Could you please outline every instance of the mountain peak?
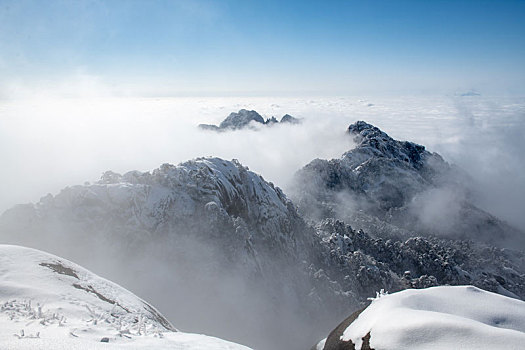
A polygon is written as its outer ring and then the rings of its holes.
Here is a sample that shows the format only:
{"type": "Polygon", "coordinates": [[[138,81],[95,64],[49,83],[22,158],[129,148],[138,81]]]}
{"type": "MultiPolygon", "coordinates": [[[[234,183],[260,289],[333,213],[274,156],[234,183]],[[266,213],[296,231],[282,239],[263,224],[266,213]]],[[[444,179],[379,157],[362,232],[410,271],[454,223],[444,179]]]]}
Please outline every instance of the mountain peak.
{"type": "Polygon", "coordinates": [[[356,147],[344,153],[341,158],[329,160],[314,160],[300,171],[296,177],[297,188],[295,190],[300,211],[314,216],[335,217],[374,234],[384,234],[384,224],[392,225],[388,232],[400,231],[395,235],[406,236],[412,231],[425,235],[457,236],[462,238],[475,237],[477,241],[504,246],[513,246],[510,242],[522,240],[520,233],[476,206],[470,200],[471,195],[468,185],[468,175],[456,167],[449,164],[438,154],[427,151],[424,146],[412,142],[395,140],[375,126],[362,121],[357,121],[349,126],[347,131],[354,139],[356,147]],[[374,223],[370,216],[380,218],[379,223],[374,223]],[[318,186],[310,186],[313,182],[318,186]]]}
{"type": "Polygon", "coordinates": [[[237,112],[232,112],[219,126],[219,128],[225,129],[227,128],[235,130],[235,129],[239,129],[244,127],[252,121],[263,124],[266,123],[264,119],[257,111],[251,110],[242,109],[237,112]]]}
{"type": "MultiPolygon", "coordinates": [[[[216,338],[197,334],[179,332],[156,308],[121,286],[103,278],[76,264],[63,258],[34,249],[20,246],[0,244],[0,259],[2,266],[0,273],[0,349],[52,349],[61,350],[78,348],[87,349],[113,349],[122,348],[145,349],[226,349],[249,350],[249,348],[216,338]]],[[[180,300],[173,296],[174,303],[180,300]]]]}
{"type": "Polygon", "coordinates": [[[407,141],[396,141],[387,134],[375,126],[359,120],[348,127],[348,133],[354,134],[354,140],[357,144],[357,148],[346,153],[349,154],[350,152],[355,153],[363,151],[367,151],[377,157],[384,157],[399,160],[408,163],[416,168],[422,167],[422,159],[431,154],[425,150],[425,146],[407,141]]]}
{"type": "Polygon", "coordinates": [[[388,135],[375,126],[364,121],[356,121],[355,123],[351,124],[348,128],[348,132],[356,134],[362,134],[362,136],[367,136],[371,132],[380,133],[388,137],[388,135]]]}
{"type": "Polygon", "coordinates": [[[280,123],[286,123],[297,124],[301,123],[300,119],[294,117],[288,114],[286,114],[281,118],[280,123]]]}

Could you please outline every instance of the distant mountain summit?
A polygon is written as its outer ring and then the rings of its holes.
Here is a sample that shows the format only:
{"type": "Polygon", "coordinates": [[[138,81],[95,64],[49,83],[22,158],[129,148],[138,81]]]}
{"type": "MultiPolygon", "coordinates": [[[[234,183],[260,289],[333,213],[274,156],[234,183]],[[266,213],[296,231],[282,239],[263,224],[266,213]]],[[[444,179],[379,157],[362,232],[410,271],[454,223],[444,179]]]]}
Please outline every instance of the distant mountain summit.
{"type": "Polygon", "coordinates": [[[344,153],[340,159],[325,160],[315,159],[298,172],[298,184],[312,181],[318,186],[310,190],[306,188],[301,188],[303,194],[311,196],[312,200],[328,197],[342,191],[346,191],[367,204],[367,211],[372,210],[378,213],[406,205],[414,195],[429,186],[439,174],[450,172],[452,168],[437,154],[426,151],[424,146],[406,141],[396,141],[378,128],[363,121],[358,121],[348,127],[347,132],[353,139],[356,144],[355,148],[344,153]]]}
{"type": "Polygon", "coordinates": [[[316,159],[307,165],[296,174],[295,185],[292,195],[301,212],[314,219],[329,217],[335,217],[373,234],[407,237],[416,234],[447,236],[471,239],[501,246],[512,246],[516,240],[523,240],[521,233],[490,214],[475,206],[469,199],[471,195],[466,185],[469,180],[468,176],[458,168],[449,164],[438,154],[427,151],[424,146],[412,142],[395,140],[378,128],[363,121],[358,121],[348,127],[347,132],[353,139],[356,144],[355,148],[346,152],[338,159],[326,160],[316,159]]]}
{"type": "Polygon", "coordinates": [[[288,114],[286,114],[281,118],[280,123],[285,123],[298,124],[300,123],[300,119],[295,118],[292,116],[288,114]]]}
{"type": "Polygon", "coordinates": [[[268,125],[283,123],[297,124],[300,123],[300,119],[295,118],[288,114],[284,115],[279,122],[274,116],[265,120],[260,114],[253,110],[240,109],[239,112],[233,112],[224,120],[218,126],[209,124],[199,124],[199,128],[204,130],[223,131],[243,129],[257,124],[268,125]]]}

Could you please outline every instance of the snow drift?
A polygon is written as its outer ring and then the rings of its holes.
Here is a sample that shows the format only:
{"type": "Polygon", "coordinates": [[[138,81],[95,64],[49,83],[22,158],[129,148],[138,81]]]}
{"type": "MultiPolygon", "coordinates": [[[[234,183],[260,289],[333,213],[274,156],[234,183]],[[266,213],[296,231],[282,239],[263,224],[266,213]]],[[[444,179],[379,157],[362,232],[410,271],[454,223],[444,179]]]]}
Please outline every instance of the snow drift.
{"type": "Polygon", "coordinates": [[[143,349],[147,348],[201,350],[199,349],[248,350],[248,348],[218,339],[201,335],[181,333],[155,308],[135,295],[116,284],[104,279],[69,261],[34,249],[0,244],[0,349],[70,349],[74,348],[107,349],[143,349]]]}
{"type": "Polygon", "coordinates": [[[342,349],[354,345],[356,349],[372,348],[377,350],[386,349],[514,349],[522,348],[525,341],[525,302],[481,290],[471,286],[443,286],[417,290],[408,290],[388,295],[380,295],[347,326],[342,327],[331,333],[324,343],[319,344],[318,348],[326,350],[342,349]]]}

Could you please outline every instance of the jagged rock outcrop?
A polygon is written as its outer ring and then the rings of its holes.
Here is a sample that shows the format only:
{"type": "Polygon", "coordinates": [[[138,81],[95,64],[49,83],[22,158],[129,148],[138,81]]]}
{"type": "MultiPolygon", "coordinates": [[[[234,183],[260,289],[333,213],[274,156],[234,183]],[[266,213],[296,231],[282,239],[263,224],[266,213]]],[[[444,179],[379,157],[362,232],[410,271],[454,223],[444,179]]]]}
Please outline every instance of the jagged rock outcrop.
{"type": "MultiPolygon", "coordinates": [[[[365,309],[360,309],[353,313],[339,324],[335,329],[331,331],[327,338],[322,341],[312,348],[312,350],[356,350],[354,342],[348,341],[341,341],[341,337],[343,336],[344,332],[357,318],[365,309]]],[[[363,343],[360,350],[372,350],[369,343],[370,337],[370,332],[363,337],[363,343]]]]}
{"type": "Polygon", "coordinates": [[[287,114],[281,118],[280,122],[274,117],[265,120],[260,114],[253,110],[240,109],[239,112],[232,112],[226,119],[221,122],[219,126],[208,124],[199,124],[199,128],[204,130],[219,131],[223,131],[243,129],[257,124],[267,125],[271,125],[280,123],[299,124],[300,120],[287,114]]]}
{"type": "Polygon", "coordinates": [[[500,246],[515,246],[516,241],[523,243],[525,239],[522,233],[474,205],[469,199],[468,176],[458,168],[449,164],[438,154],[427,151],[424,146],[406,141],[397,141],[376,127],[365,122],[359,121],[349,126],[347,133],[355,140],[356,147],[343,154],[340,159],[325,160],[317,159],[308,164],[296,174],[296,181],[291,193],[292,197],[302,213],[315,220],[327,217],[335,217],[380,237],[388,236],[405,238],[415,235],[435,235],[476,240],[500,246]]]}

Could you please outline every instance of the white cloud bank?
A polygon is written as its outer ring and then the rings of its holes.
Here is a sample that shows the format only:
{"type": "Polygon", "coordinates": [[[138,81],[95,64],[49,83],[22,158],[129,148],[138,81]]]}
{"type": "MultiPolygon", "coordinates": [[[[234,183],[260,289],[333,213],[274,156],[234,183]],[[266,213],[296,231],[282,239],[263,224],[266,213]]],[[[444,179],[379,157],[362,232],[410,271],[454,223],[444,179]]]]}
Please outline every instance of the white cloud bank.
{"type": "Polygon", "coordinates": [[[175,164],[196,157],[213,155],[228,159],[234,158],[284,189],[296,170],[315,158],[336,158],[353,146],[345,131],[347,126],[357,120],[364,120],[377,126],[396,139],[409,140],[425,145],[431,151],[437,151],[447,160],[465,168],[474,178],[474,184],[480,192],[479,204],[515,225],[525,228],[522,199],[525,194],[525,142],[523,138],[525,127],[525,100],[518,98],[456,97],[308,98],[233,97],[221,98],[109,98],[103,97],[67,98],[47,95],[0,100],[0,158],[3,164],[3,171],[0,176],[0,212],[18,203],[36,201],[48,192],[55,193],[65,186],[97,180],[103,171],[125,172],[131,170],[149,171],[166,162],[175,164]],[[218,123],[230,113],[242,108],[255,109],[265,117],[280,117],[287,113],[304,120],[301,125],[277,125],[273,127],[222,133],[205,132],[196,128],[199,123],[218,123]]]}

